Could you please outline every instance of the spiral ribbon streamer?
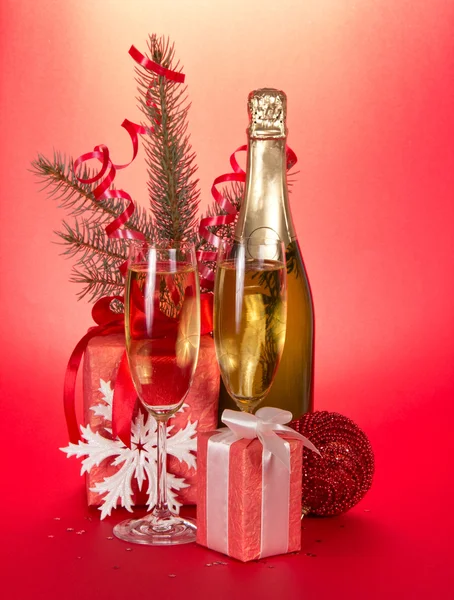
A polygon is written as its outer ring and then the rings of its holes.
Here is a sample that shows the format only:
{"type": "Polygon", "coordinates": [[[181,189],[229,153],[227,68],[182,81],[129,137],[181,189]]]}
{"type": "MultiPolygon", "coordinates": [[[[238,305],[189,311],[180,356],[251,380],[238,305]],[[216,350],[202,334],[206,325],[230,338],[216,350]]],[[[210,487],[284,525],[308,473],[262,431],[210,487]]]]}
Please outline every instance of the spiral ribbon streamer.
{"type": "MultiPolygon", "coordinates": [[[[129,220],[135,210],[135,205],[130,195],[124,190],[111,189],[117,170],[127,168],[135,159],[138,152],[139,134],[153,133],[155,128],[147,128],[125,119],[121,126],[128,132],[133,146],[133,157],[127,164],[117,165],[112,162],[108,147],[102,144],[95,147],[93,151],[84,154],[76,159],[73,166],[76,177],[81,183],[90,184],[100,181],[99,185],[92,191],[96,201],[112,198],[121,198],[128,203],[126,209],[105,228],[108,238],[145,240],[143,233],[120,228],[129,220]],[[92,177],[85,179],[76,175],[82,164],[95,158],[100,161],[102,166],[98,173],[92,177]]],[[[157,75],[178,83],[183,83],[186,75],[168,69],[152,61],[133,46],[130,47],[129,54],[138,64],[157,75]]],[[[125,263],[120,266],[120,272],[124,275],[126,268],[125,263]]]]}

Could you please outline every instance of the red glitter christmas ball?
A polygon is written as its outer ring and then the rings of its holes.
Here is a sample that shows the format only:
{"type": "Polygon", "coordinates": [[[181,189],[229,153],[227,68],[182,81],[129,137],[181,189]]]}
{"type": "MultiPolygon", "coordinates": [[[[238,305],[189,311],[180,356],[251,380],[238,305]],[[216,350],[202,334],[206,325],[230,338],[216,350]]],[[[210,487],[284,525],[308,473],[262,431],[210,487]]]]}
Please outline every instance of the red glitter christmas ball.
{"type": "Polygon", "coordinates": [[[364,432],[350,419],[340,414],[322,411],[308,413],[291,424],[294,429],[309,439],[320,451],[321,457],[304,447],[303,478],[303,515],[332,516],[346,512],[362,499],[371,486],[374,470],[374,457],[370,442],[364,432]]]}

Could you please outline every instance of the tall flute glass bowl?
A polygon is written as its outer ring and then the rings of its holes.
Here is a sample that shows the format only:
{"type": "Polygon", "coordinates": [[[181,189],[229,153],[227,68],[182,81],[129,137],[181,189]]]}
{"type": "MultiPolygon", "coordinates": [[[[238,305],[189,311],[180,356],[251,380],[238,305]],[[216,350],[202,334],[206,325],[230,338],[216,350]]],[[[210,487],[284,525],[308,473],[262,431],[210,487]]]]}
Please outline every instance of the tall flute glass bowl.
{"type": "Polygon", "coordinates": [[[214,335],[216,352],[223,381],[228,392],[240,409],[245,412],[252,412],[265,398],[274,380],[285,343],[287,306],[287,279],[285,247],[280,240],[255,236],[232,242],[223,241],[218,249],[214,301],[214,335]]]}
{"type": "Polygon", "coordinates": [[[181,406],[191,386],[198,358],[200,339],[200,293],[195,250],[192,244],[157,245],[133,241],[130,248],[125,295],[125,322],[126,348],[131,377],[142,405],[157,422],[157,451],[156,502],[152,512],[140,519],[125,520],[114,527],[114,534],[120,539],[134,543],[153,545],[172,545],[195,541],[196,525],[194,520],[183,518],[171,512],[167,502],[166,459],[167,421],[181,406]]]}

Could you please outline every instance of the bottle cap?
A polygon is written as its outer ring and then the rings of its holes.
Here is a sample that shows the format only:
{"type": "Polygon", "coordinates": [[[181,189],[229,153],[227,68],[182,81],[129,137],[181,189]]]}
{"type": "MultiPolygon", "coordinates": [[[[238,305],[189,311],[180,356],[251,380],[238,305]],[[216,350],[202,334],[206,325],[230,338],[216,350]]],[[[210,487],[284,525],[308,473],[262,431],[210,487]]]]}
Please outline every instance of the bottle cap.
{"type": "Polygon", "coordinates": [[[287,134],[286,124],[287,99],[285,93],[279,90],[271,88],[264,88],[250,92],[248,99],[248,109],[250,121],[248,131],[249,138],[285,138],[287,134]]]}

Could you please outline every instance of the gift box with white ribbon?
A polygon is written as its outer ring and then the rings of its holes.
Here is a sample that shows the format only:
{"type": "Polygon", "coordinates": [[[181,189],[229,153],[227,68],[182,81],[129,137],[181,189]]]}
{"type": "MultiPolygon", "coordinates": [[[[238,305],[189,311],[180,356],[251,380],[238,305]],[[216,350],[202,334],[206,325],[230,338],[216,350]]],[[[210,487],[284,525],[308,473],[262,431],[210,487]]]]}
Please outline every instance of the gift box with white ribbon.
{"type": "Polygon", "coordinates": [[[198,543],[244,562],[269,556],[297,551],[301,549],[301,525],[302,465],[303,444],[316,451],[310,442],[285,424],[292,420],[291,412],[266,407],[258,410],[255,415],[228,410],[223,411],[222,421],[227,427],[212,432],[198,433],[198,522],[197,539],[198,543]]]}

